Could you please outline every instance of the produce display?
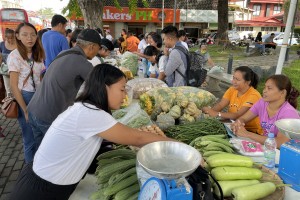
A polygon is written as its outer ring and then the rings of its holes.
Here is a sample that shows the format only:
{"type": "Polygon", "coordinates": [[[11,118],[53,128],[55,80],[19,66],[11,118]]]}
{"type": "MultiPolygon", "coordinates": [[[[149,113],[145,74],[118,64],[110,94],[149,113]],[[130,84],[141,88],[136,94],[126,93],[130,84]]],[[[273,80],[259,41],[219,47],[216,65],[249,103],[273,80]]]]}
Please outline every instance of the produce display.
{"type": "Polygon", "coordinates": [[[99,190],[91,195],[90,199],[95,200],[127,200],[130,198],[136,200],[140,189],[137,178],[136,169],[136,155],[133,150],[125,149],[119,149],[117,150],[113,150],[102,154],[97,158],[98,162],[98,166],[96,171],[97,181],[99,185],[99,190]]]}
{"type": "MultiPolygon", "coordinates": [[[[255,167],[252,159],[248,157],[234,154],[226,153],[217,154],[207,157],[206,161],[211,171],[212,176],[217,180],[220,185],[222,189],[223,195],[226,198],[231,199],[232,196],[236,200],[247,200],[262,199],[270,195],[275,192],[276,188],[275,184],[270,180],[266,181],[263,177],[264,172],[260,169],[255,167]]],[[[214,186],[214,193],[220,197],[220,192],[215,183],[214,186]]]]}
{"type": "Polygon", "coordinates": [[[134,78],[132,73],[128,68],[124,67],[119,67],[119,68],[125,75],[128,80],[130,80],[134,78]]]}
{"type": "Polygon", "coordinates": [[[131,87],[133,91],[133,98],[135,99],[139,99],[140,95],[141,95],[146,92],[154,88],[164,88],[168,87],[166,83],[158,79],[154,78],[136,78],[127,82],[127,85],[131,87]]]}
{"type": "Polygon", "coordinates": [[[175,119],[179,119],[180,123],[182,124],[194,122],[207,116],[201,112],[202,107],[213,104],[216,100],[215,96],[209,92],[204,90],[192,87],[186,86],[180,86],[182,87],[162,88],[158,88],[152,89],[145,93],[140,96],[140,102],[141,108],[145,110],[151,117],[152,120],[156,120],[160,114],[169,114],[175,119]]]}
{"type": "MultiPolygon", "coordinates": [[[[216,154],[220,154],[226,152],[230,153],[234,153],[233,146],[226,137],[226,135],[208,135],[206,136],[202,136],[198,137],[191,142],[190,145],[197,149],[198,151],[202,153],[202,155],[205,159],[210,156],[216,154]]],[[[212,167],[216,167],[215,165],[211,165],[212,167]]]]}
{"type": "Polygon", "coordinates": [[[170,127],[165,130],[164,131],[164,132],[168,137],[173,138],[184,143],[189,144],[198,137],[208,135],[226,135],[226,130],[224,126],[219,120],[212,118],[208,118],[200,121],[191,123],[189,124],[175,125],[170,127]]]}
{"type": "Polygon", "coordinates": [[[139,56],[128,51],[126,51],[123,55],[122,53],[121,62],[121,67],[124,67],[130,70],[135,77],[136,73],[137,75],[138,63],[139,56]]]}
{"type": "MultiPolygon", "coordinates": [[[[211,175],[217,180],[222,189],[225,200],[229,200],[233,199],[237,200],[260,199],[267,200],[276,199],[283,199],[284,189],[281,179],[276,174],[271,176],[272,172],[254,163],[252,158],[236,154],[238,153],[229,139],[223,123],[216,119],[207,116],[201,112],[201,107],[213,104],[216,99],[211,93],[200,89],[186,86],[170,88],[166,87],[157,80],[147,79],[136,79],[129,81],[127,85],[131,87],[133,92],[133,96],[140,99],[139,103],[135,102],[130,104],[132,94],[127,95],[126,100],[123,105],[125,108],[113,112],[112,116],[120,122],[126,125],[144,132],[149,132],[166,137],[166,136],[187,144],[197,149],[203,156],[207,170],[209,170],[211,175]]],[[[140,188],[136,170],[136,152],[140,149],[136,147],[120,145],[115,147],[118,149],[101,154],[98,158],[98,167],[96,173],[99,190],[90,197],[94,200],[137,200],[140,188]]],[[[213,192],[220,197],[220,192],[215,183],[211,180],[213,184],[213,192]]]]}

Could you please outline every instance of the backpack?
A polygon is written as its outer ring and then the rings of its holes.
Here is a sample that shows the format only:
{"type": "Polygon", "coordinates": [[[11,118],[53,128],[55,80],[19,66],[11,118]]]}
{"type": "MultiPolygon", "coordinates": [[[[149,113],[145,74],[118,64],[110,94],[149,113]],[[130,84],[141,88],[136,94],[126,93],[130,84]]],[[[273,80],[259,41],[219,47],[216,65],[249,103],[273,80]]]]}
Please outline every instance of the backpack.
{"type": "Polygon", "coordinates": [[[175,46],[174,50],[175,49],[177,49],[179,50],[185,54],[187,59],[187,66],[186,73],[184,76],[177,68],[176,71],[185,79],[187,86],[200,87],[205,80],[206,78],[207,72],[208,71],[203,68],[204,58],[203,56],[198,53],[194,52],[189,52],[183,47],[179,46],[175,46]]]}

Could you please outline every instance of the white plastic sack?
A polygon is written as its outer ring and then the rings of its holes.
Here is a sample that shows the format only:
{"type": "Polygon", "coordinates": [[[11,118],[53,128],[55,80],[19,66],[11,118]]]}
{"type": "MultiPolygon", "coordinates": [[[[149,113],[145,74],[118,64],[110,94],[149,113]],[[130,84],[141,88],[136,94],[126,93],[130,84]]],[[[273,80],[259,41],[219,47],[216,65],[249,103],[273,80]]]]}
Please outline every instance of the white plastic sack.
{"type": "Polygon", "coordinates": [[[223,73],[224,72],[224,68],[220,66],[215,66],[211,68],[208,72],[208,74],[214,74],[223,73]]]}
{"type": "Polygon", "coordinates": [[[135,99],[139,99],[140,95],[154,88],[168,87],[166,83],[158,79],[152,78],[136,78],[127,82],[127,85],[131,87],[133,92],[133,98],[135,99]]]}

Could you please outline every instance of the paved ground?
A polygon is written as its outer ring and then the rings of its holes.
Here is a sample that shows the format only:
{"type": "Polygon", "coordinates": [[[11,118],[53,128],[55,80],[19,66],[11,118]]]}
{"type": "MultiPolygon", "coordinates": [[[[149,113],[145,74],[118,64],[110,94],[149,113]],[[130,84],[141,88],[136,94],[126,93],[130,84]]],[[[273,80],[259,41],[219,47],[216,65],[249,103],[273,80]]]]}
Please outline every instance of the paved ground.
{"type": "Polygon", "coordinates": [[[6,137],[0,137],[0,200],[7,200],[9,195],[22,168],[24,163],[23,149],[21,133],[21,130],[18,123],[16,119],[7,119],[0,113],[0,124],[2,128],[2,132],[6,137]]]}
{"type": "MultiPolygon", "coordinates": [[[[2,115],[0,113],[0,125],[2,128],[2,132],[6,137],[0,137],[0,200],[7,200],[10,193],[13,187],[19,173],[24,163],[23,149],[22,144],[21,130],[17,121],[18,120],[7,119],[2,115]]],[[[233,61],[233,67],[234,68],[240,65],[257,66],[276,66],[277,64],[278,55],[270,55],[272,56],[267,56],[249,57],[244,60],[240,61],[233,61]]],[[[290,55],[290,61],[298,59],[297,55],[290,55]]],[[[227,65],[223,63],[222,66],[227,68],[227,65]]]]}

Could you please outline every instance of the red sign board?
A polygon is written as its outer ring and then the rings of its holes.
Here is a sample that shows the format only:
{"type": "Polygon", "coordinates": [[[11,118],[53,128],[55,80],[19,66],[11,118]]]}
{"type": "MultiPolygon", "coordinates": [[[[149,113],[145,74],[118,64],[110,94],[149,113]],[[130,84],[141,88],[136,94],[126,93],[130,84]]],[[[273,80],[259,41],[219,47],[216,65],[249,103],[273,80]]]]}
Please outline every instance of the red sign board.
{"type": "MultiPolygon", "coordinates": [[[[162,20],[162,9],[152,8],[137,8],[134,13],[130,14],[129,13],[129,8],[127,7],[121,9],[123,10],[119,10],[115,7],[107,6],[105,6],[103,10],[103,21],[106,22],[147,22],[160,23],[162,20]]],[[[164,9],[164,22],[167,23],[172,23],[174,18],[174,10],[172,9],[164,9]]],[[[180,23],[180,11],[178,8],[176,11],[176,23],[180,23]]],[[[79,19],[83,19],[81,18],[71,17],[71,20],[79,19]]]]}

